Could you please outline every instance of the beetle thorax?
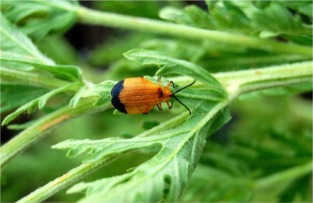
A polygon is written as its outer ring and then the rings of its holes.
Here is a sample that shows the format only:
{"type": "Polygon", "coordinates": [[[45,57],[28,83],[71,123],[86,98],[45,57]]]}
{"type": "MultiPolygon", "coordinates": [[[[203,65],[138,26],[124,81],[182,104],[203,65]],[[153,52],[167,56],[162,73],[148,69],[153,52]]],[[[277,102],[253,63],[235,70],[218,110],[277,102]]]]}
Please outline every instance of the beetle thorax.
{"type": "Polygon", "coordinates": [[[162,92],[160,96],[160,97],[162,100],[163,101],[167,101],[171,98],[172,94],[171,90],[168,88],[165,87],[161,88],[162,92]]]}

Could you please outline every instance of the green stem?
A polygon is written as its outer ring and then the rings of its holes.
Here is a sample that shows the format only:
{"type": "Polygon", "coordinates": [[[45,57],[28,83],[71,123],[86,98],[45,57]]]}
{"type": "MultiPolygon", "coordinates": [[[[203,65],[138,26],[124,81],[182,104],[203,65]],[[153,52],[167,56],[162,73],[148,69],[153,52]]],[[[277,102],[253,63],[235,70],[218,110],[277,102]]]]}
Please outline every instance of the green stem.
{"type": "Polygon", "coordinates": [[[312,172],[312,164],[313,162],[311,162],[298,166],[295,167],[273,175],[263,178],[256,182],[255,186],[259,189],[263,188],[267,188],[275,184],[278,184],[283,181],[287,180],[291,181],[294,179],[296,179],[305,175],[313,173],[312,172]]]}
{"type": "Polygon", "coordinates": [[[214,75],[223,85],[227,89],[229,94],[232,99],[236,98],[239,95],[247,92],[256,91],[262,89],[271,88],[281,86],[286,86],[297,83],[306,82],[310,82],[312,78],[312,61],[306,61],[297,63],[274,66],[263,68],[221,73],[218,73],[214,75]]]}
{"type": "Polygon", "coordinates": [[[280,43],[275,41],[247,36],[221,31],[209,30],[182,25],[156,20],[129,16],[106,12],[98,11],[78,6],[70,10],[77,13],[79,22],[91,25],[98,25],[128,29],[174,36],[187,38],[195,40],[210,40],[224,43],[228,43],[237,46],[243,46],[284,54],[284,53],[309,56],[307,57],[312,58],[312,49],[309,47],[293,44],[280,43]]]}
{"type": "Polygon", "coordinates": [[[33,125],[23,131],[1,147],[0,150],[0,166],[4,166],[7,162],[20,152],[24,150],[32,144],[44,137],[49,130],[55,127],[59,124],[67,120],[71,119],[87,112],[89,113],[102,110],[109,107],[108,105],[104,105],[100,107],[93,106],[94,99],[88,99],[80,102],[76,108],[73,108],[69,106],[64,107],[42,118],[37,122],[33,125]]]}
{"type": "Polygon", "coordinates": [[[55,179],[44,186],[39,188],[33,192],[16,202],[21,203],[38,202],[42,202],[57,192],[77,182],[85,176],[92,173],[93,172],[104,165],[110,163],[108,162],[104,162],[102,159],[95,162],[83,164],[71,170],[62,176],[55,179]]]}

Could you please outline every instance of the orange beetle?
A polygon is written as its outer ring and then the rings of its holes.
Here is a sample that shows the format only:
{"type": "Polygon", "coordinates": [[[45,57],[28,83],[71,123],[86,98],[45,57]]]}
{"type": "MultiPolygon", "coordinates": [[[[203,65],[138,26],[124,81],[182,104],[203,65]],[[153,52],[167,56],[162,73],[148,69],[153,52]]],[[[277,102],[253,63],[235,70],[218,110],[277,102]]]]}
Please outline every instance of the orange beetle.
{"type": "Polygon", "coordinates": [[[174,88],[174,84],[171,80],[166,87],[161,86],[161,80],[159,77],[159,83],[158,85],[154,83],[149,80],[142,77],[138,77],[136,78],[128,78],[120,81],[112,88],[111,93],[112,98],[111,103],[118,111],[129,114],[147,114],[156,104],[160,111],[162,108],[161,102],[165,102],[170,110],[171,110],[173,102],[169,103],[170,98],[174,98],[180,103],[188,110],[191,116],[191,110],[174,95],[178,92],[194,84],[196,80],[195,80],[190,84],[172,93],[170,89],[171,84],[174,88]]]}

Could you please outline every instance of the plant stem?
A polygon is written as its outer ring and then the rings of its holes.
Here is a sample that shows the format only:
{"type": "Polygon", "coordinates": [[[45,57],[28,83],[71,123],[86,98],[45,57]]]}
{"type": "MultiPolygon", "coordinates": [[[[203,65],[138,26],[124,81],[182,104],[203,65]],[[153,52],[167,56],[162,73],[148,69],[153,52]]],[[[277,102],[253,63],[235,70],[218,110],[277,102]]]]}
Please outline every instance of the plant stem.
{"type": "Polygon", "coordinates": [[[282,86],[287,86],[293,84],[304,82],[310,82],[312,78],[312,61],[305,61],[307,62],[302,62],[284,65],[272,66],[264,68],[246,70],[230,72],[222,73],[218,73],[214,75],[223,85],[227,89],[229,94],[231,98],[234,98],[241,94],[248,92],[255,91],[262,89],[275,87],[282,86]]]}
{"type": "Polygon", "coordinates": [[[282,181],[287,180],[292,181],[292,180],[303,176],[307,174],[311,174],[312,172],[312,162],[311,162],[298,166],[295,167],[273,175],[263,178],[256,182],[255,186],[259,189],[262,188],[267,188],[271,186],[272,185],[280,183],[282,181]]]}
{"type": "Polygon", "coordinates": [[[77,13],[78,21],[90,25],[98,25],[128,29],[174,36],[182,37],[197,40],[210,40],[218,42],[227,43],[237,46],[243,46],[284,54],[288,53],[289,54],[304,55],[309,57],[307,58],[312,58],[312,49],[313,48],[299,45],[282,43],[270,40],[236,34],[228,32],[211,30],[203,29],[156,20],[129,16],[106,12],[98,11],[82,7],[83,6],[78,6],[71,9],[73,11],[77,13]]]}
{"type": "Polygon", "coordinates": [[[0,150],[0,166],[4,166],[7,162],[20,152],[24,150],[32,144],[44,137],[49,130],[55,127],[59,124],[67,120],[71,119],[87,112],[89,113],[102,110],[109,107],[108,105],[98,106],[97,107],[93,106],[94,99],[86,99],[85,101],[81,101],[75,109],[69,106],[64,107],[42,118],[31,126],[23,131],[1,147],[0,150]]]}
{"type": "Polygon", "coordinates": [[[74,168],[62,176],[55,179],[44,186],[39,188],[23,198],[16,202],[20,203],[39,202],[41,202],[45,200],[57,192],[75,183],[87,175],[91,173],[97,169],[109,163],[110,162],[106,162],[104,165],[104,159],[103,161],[102,159],[95,162],[82,164],[78,167],[74,168]]]}

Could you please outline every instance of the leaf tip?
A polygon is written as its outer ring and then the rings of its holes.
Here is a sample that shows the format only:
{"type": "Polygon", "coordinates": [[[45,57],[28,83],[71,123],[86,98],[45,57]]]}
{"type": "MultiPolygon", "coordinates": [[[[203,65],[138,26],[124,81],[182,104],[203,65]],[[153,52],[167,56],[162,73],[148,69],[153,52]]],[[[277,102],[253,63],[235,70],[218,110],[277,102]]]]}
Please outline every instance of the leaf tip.
{"type": "Polygon", "coordinates": [[[137,49],[132,49],[124,53],[123,52],[123,56],[127,58],[128,59],[132,60],[134,58],[136,54],[147,50],[144,49],[136,48],[137,49]]]}
{"type": "Polygon", "coordinates": [[[3,126],[8,124],[15,118],[11,115],[13,114],[11,114],[6,117],[4,119],[1,124],[3,126]]]}
{"type": "Polygon", "coordinates": [[[38,108],[41,109],[45,106],[46,102],[46,100],[44,99],[40,99],[38,103],[38,108]]]}

